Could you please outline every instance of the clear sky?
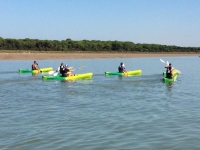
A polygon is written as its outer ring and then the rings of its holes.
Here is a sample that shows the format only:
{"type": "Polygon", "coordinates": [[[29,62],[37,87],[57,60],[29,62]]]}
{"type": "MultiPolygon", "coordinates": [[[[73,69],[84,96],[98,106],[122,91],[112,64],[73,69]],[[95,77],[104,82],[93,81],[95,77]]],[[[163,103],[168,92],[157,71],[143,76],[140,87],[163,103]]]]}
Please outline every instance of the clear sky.
{"type": "Polygon", "coordinates": [[[109,40],[128,41],[136,43],[156,44],[200,47],[200,0],[0,0],[0,37],[5,38],[9,38],[20,39],[29,38],[33,39],[62,40],[69,38],[73,40],[100,40],[105,41],[109,40]]]}

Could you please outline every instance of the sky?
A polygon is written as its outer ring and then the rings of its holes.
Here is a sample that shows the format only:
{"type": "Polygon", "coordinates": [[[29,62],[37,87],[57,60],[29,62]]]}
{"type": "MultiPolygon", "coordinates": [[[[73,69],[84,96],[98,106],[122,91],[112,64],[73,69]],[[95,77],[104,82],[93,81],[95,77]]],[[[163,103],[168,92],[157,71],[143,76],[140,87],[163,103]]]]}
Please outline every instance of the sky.
{"type": "Polygon", "coordinates": [[[172,45],[186,47],[200,47],[200,0],[1,0],[0,5],[0,37],[5,38],[22,39],[27,38],[45,40],[65,40],[69,38],[73,40],[90,40],[113,41],[115,40],[120,41],[129,41],[134,43],[172,45]]]}

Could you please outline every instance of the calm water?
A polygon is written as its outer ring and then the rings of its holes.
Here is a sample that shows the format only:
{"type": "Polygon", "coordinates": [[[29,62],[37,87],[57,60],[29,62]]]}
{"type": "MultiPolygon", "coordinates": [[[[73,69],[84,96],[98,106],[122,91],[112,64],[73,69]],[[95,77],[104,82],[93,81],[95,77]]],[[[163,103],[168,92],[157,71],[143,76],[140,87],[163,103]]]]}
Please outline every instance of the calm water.
{"type": "Polygon", "coordinates": [[[164,83],[160,80],[163,78],[164,64],[160,62],[159,58],[115,59],[57,60],[38,60],[40,67],[52,67],[55,69],[63,62],[76,68],[75,73],[80,73],[93,72],[94,74],[91,80],[80,80],[72,82],[64,81],[42,81],[42,73],[35,76],[29,73],[23,74],[19,74],[18,69],[22,69],[30,68],[33,61],[0,61],[1,66],[0,77],[0,150],[7,150],[13,149],[18,150],[77,150],[96,150],[113,149],[117,150],[122,149],[139,150],[143,149],[148,150],[189,150],[200,150],[200,57],[175,57],[162,59],[171,62],[173,66],[182,72],[175,83],[164,83]],[[121,77],[117,76],[104,76],[104,71],[117,71],[118,64],[122,61],[125,63],[127,70],[143,69],[142,76],[121,77]],[[79,68],[82,66],[87,66],[84,68],[79,68]]]}

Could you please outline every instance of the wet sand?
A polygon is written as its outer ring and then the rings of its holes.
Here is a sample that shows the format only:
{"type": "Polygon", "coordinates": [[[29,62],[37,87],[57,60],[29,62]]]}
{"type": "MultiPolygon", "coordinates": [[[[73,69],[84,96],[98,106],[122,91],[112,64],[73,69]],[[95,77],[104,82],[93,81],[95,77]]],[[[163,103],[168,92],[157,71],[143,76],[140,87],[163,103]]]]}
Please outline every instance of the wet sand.
{"type": "Polygon", "coordinates": [[[20,52],[16,53],[8,52],[5,51],[0,53],[0,60],[47,60],[66,59],[86,59],[105,58],[136,58],[155,57],[161,57],[159,58],[166,57],[176,57],[191,56],[195,56],[200,57],[199,55],[200,55],[199,53],[105,53],[107,52],[103,53],[83,52],[71,53],[67,53],[49,52],[39,52],[41,53],[35,52],[20,52]]]}

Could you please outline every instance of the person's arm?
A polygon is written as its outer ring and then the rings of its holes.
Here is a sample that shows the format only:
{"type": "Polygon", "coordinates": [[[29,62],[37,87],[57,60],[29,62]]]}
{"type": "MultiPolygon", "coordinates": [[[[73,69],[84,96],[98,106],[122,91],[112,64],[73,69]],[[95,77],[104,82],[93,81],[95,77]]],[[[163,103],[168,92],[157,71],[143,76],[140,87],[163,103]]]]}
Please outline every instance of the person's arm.
{"type": "Polygon", "coordinates": [[[37,65],[39,64],[35,64],[35,66],[36,70],[40,70],[39,66],[37,65]]]}
{"type": "Polygon", "coordinates": [[[71,72],[75,71],[75,69],[69,69],[70,73],[71,72]]]}

